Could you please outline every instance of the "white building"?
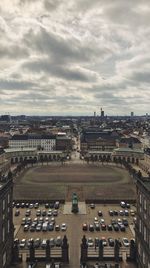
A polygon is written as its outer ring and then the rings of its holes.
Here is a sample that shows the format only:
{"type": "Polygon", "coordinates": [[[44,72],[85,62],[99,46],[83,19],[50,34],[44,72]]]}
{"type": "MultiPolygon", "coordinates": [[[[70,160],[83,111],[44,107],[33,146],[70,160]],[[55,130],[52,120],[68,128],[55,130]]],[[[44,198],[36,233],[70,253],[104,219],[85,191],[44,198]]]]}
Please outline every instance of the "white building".
{"type": "Polygon", "coordinates": [[[41,134],[43,135],[37,134],[29,134],[25,135],[16,135],[12,136],[12,137],[9,141],[9,147],[12,148],[37,148],[38,150],[51,151],[55,150],[56,146],[56,136],[54,135],[49,135],[41,134]]]}

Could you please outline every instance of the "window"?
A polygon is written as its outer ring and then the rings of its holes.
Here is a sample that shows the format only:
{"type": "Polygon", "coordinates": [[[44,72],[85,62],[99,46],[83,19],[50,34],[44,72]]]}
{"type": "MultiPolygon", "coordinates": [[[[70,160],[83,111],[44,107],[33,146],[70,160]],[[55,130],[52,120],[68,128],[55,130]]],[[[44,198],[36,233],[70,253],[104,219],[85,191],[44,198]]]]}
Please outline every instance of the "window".
{"type": "Polygon", "coordinates": [[[140,204],[142,204],[142,195],[140,194],[139,196],[140,204]]]}
{"type": "Polygon", "coordinates": [[[142,229],[141,218],[139,221],[139,230],[141,233],[142,229]]]}
{"type": "Polygon", "coordinates": [[[147,203],[145,198],[144,200],[144,209],[145,211],[147,207],[147,203]]]}
{"type": "Polygon", "coordinates": [[[5,210],[5,198],[3,201],[3,210],[5,210]]]}
{"type": "Polygon", "coordinates": [[[8,192],[8,205],[10,202],[10,194],[8,192]]]}
{"type": "Polygon", "coordinates": [[[3,257],[3,268],[5,266],[6,262],[6,252],[4,252],[3,257]]]}
{"type": "Polygon", "coordinates": [[[147,234],[146,230],[147,232],[145,225],[144,227],[144,239],[146,242],[146,232],[147,234]]]}
{"type": "Polygon", "coordinates": [[[8,234],[10,231],[10,221],[8,220],[7,224],[8,224],[7,228],[8,226],[8,234]]]}
{"type": "Polygon", "coordinates": [[[2,230],[2,240],[4,243],[5,239],[5,227],[3,225],[2,230]]]}
{"type": "Polygon", "coordinates": [[[143,250],[143,263],[145,266],[146,261],[145,252],[143,250]]]}

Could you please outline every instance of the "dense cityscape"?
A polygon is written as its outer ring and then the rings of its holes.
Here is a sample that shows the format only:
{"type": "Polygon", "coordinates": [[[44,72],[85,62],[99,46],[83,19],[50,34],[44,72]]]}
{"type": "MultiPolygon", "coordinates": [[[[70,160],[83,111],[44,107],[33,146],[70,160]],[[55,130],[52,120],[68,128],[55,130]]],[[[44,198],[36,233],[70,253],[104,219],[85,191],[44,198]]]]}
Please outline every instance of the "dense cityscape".
{"type": "Polygon", "coordinates": [[[0,228],[1,238],[0,267],[15,267],[19,268],[30,267],[97,267],[149,267],[150,247],[149,241],[150,235],[149,225],[150,185],[150,120],[148,116],[136,117],[132,114],[125,117],[107,117],[102,109],[100,114],[87,117],[51,117],[47,116],[33,117],[22,115],[18,116],[2,115],[0,119],[0,162],[1,186],[0,191],[1,207],[0,228]]]}
{"type": "Polygon", "coordinates": [[[150,104],[150,0],[144,0],[3,0],[0,4],[0,163],[0,268],[150,268],[150,104]]]}

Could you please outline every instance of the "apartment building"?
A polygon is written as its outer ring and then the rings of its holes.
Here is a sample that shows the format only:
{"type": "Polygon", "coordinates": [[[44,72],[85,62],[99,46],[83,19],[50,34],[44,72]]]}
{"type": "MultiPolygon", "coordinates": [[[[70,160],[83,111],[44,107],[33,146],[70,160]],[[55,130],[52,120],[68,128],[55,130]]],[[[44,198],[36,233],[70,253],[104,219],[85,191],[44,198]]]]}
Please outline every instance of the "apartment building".
{"type": "Polygon", "coordinates": [[[56,137],[55,135],[39,134],[28,134],[24,135],[16,135],[12,136],[12,137],[9,141],[9,147],[12,148],[35,148],[39,150],[50,151],[51,151],[55,150],[56,146],[56,137]]]}
{"type": "Polygon", "coordinates": [[[149,178],[141,179],[137,181],[137,221],[135,231],[136,229],[136,233],[137,253],[137,262],[138,268],[150,268],[150,180],[149,178]]]}
{"type": "Polygon", "coordinates": [[[0,181],[0,267],[2,268],[6,268],[10,267],[10,265],[12,258],[12,254],[13,240],[14,240],[13,236],[14,232],[13,219],[12,200],[13,190],[13,184],[12,179],[8,179],[7,181],[0,181]]]}

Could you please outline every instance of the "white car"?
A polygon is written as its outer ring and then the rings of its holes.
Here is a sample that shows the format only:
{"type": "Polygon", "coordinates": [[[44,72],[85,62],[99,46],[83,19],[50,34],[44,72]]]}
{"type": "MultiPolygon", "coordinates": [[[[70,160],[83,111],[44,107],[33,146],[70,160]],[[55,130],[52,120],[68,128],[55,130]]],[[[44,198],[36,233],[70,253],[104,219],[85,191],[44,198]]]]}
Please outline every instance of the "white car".
{"type": "Polygon", "coordinates": [[[88,247],[93,247],[94,245],[94,244],[93,240],[90,236],[87,241],[88,247]]]}
{"type": "Polygon", "coordinates": [[[67,228],[66,223],[62,223],[61,228],[62,231],[66,231],[67,228]]]}
{"type": "Polygon", "coordinates": [[[26,244],[26,239],[22,239],[19,245],[21,247],[19,248],[24,248],[26,244]]]}
{"type": "Polygon", "coordinates": [[[125,247],[129,247],[130,244],[128,239],[126,238],[122,238],[122,242],[125,247]]]}
{"type": "Polygon", "coordinates": [[[105,223],[105,220],[104,219],[100,219],[100,223],[103,224],[105,223]]]}

